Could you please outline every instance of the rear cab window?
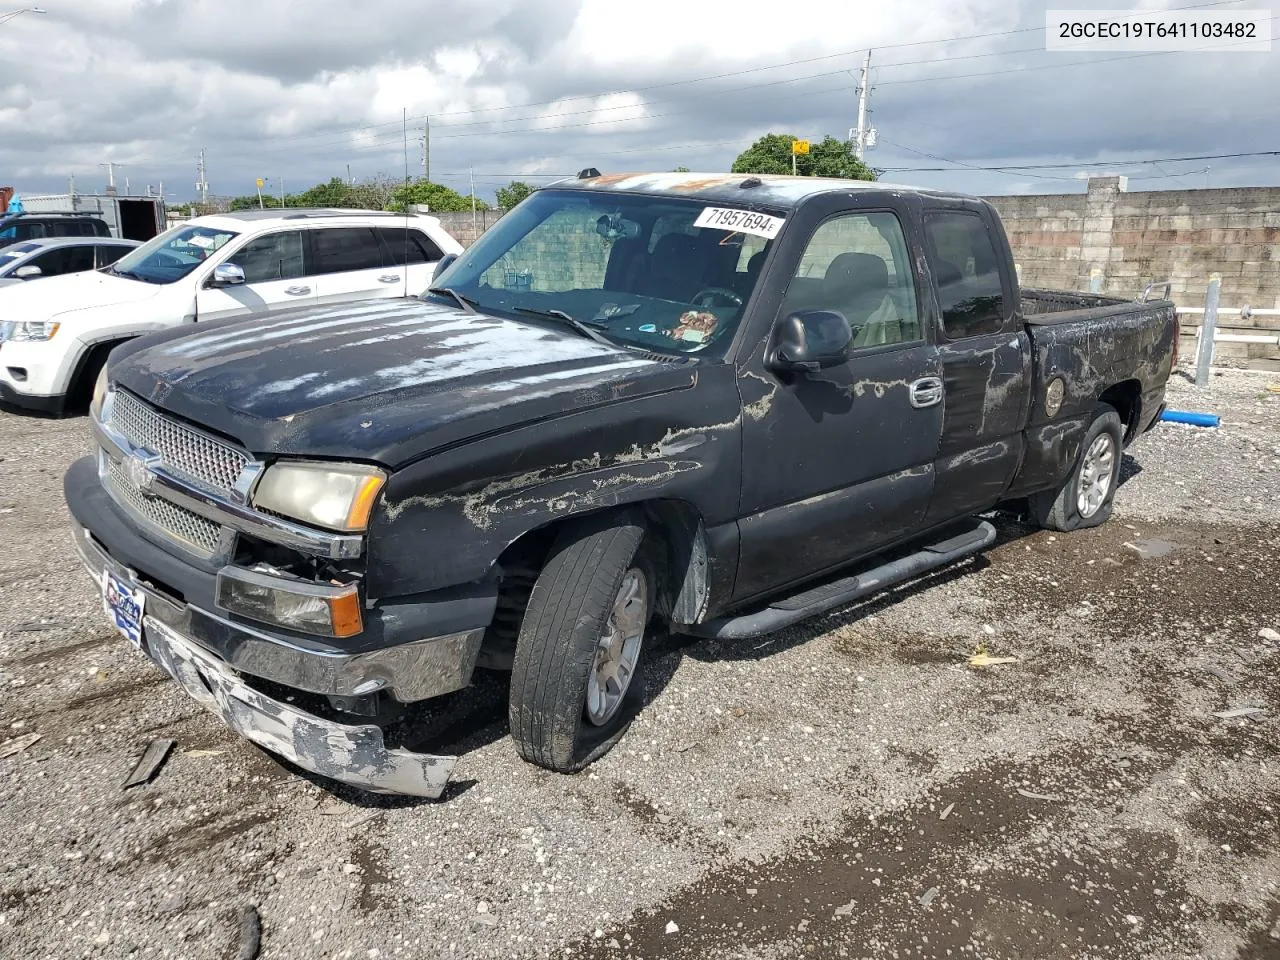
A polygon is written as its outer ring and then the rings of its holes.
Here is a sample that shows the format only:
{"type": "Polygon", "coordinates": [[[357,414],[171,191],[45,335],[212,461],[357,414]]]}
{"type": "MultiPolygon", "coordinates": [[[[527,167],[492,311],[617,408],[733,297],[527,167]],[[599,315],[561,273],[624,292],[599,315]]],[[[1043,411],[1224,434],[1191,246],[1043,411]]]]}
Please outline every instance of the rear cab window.
{"type": "Polygon", "coordinates": [[[942,318],[943,332],[949,341],[998,333],[1004,325],[1006,315],[999,254],[985,219],[975,211],[929,211],[925,217],[925,231],[930,244],[942,318]]]}

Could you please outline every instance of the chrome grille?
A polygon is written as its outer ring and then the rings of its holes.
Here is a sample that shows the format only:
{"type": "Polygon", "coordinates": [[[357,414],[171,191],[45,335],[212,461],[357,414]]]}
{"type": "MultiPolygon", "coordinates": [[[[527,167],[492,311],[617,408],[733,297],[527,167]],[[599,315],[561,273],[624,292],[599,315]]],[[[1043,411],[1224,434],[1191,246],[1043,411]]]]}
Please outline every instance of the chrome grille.
{"type": "Polygon", "coordinates": [[[107,466],[107,477],[109,489],[124,503],[141,516],[173,538],[183,542],[196,551],[206,556],[213,556],[218,546],[221,530],[219,525],[182,507],[160,498],[149,496],[140,492],[128,482],[117,463],[108,459],[107,466]]]}
{"type": "Polygon", "coordinates": [[[230,445],[163,415],[125,391],[117,391],[111,407],[110,419],[112,427],[134,445],[157,454],[168,470],[215,492],[229,494],[234,488],[239,475],[250,459],[247,454],[230,445]]]}

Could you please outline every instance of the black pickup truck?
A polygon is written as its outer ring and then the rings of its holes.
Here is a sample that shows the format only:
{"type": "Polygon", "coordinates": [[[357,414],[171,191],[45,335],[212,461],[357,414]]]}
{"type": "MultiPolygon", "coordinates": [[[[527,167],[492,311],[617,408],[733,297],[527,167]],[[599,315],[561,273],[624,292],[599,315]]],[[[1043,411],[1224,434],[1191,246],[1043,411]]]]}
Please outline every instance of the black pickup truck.
{"type": "Polygon", "coordinates": [[[413,705],[466,687],[478,666],[510,670],[510,732],[523,758],[554,771],[574,772],[607,752],[641,706],[644,641],[653,628],[732,640],[774,631],[982,550],[995,536],[982,514],[1010,504],[1056,531],[1096,525],[1109,516],[1124,447],[1157,422],[1176,350],[1173,304],[1019,289],[1008,242],[993,207],[977,198],[872,183],[720,174],[601,175],[592,170],[535,192],[438,273],[421,299],[371,302],[156,334],[116,348],[94,394],[91,422],[99,447],[64,477],[76,544],[120,631],[240,734],[311,771],[372,790],[439,797],[458,759],[415,750],[413,705]]]}

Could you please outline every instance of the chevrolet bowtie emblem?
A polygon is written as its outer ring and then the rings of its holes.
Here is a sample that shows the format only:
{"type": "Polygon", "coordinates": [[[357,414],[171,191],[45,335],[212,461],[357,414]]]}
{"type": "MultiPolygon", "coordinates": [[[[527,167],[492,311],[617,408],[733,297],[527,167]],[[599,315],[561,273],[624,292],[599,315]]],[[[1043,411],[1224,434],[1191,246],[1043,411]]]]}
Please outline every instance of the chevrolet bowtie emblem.
{"type": "Polygon", "coordinates": [[[142,493],[150,492],[155,477],[150,468],[148,461],[134,455],[127,455],[122,459],[121,468],[127,481],[133,488],[142,493]]]}

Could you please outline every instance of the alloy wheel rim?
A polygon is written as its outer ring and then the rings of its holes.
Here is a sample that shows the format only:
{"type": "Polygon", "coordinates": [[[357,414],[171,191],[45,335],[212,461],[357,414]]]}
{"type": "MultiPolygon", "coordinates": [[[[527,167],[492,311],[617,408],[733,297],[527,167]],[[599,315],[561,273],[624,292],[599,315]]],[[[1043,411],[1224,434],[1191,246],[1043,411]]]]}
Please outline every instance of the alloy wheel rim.
{"type": "Polygon", "coordinates": [[[587,719],[596,726],[603,726],[613,719],[621,705],[634,676],[648,619],[649,598],[647,582],[642,570],[632,567],[625,573],[612,605],[604,630],[599,638],[588,677],[585,708],[587,719]]]}

